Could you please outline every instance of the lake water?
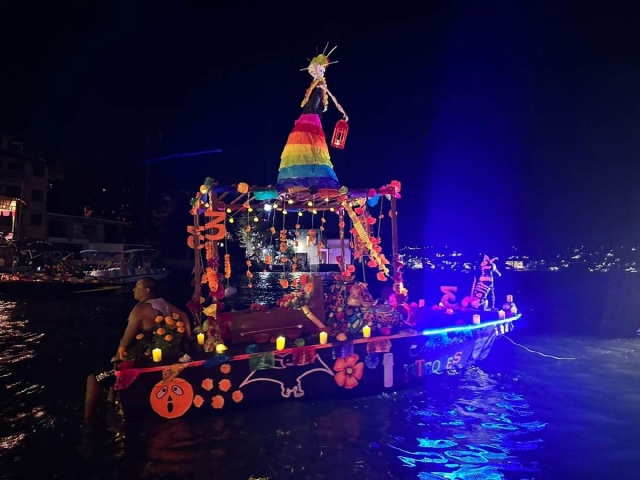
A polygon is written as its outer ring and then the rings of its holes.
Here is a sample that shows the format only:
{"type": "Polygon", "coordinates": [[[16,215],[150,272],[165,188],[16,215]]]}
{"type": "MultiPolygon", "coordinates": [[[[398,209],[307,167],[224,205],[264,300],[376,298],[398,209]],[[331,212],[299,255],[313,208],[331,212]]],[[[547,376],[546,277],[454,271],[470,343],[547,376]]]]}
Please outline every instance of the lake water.
{"type": "MultiPolygon", "coordinates": [[[[639,276],[625,275],[506,272],[496,283],[499,300],[510,292],[526,317],[509,336],[498,340],[487,363],[457,375],[432,376],[423,388],[349,401],[281,404],[204,419],[180,419],[164,423],[148,417],[126,425],[116,407],[103,407],[93,438],[81,435],[82,404],[86,375],[111,357],[133,302],[130,290],[98,295],[76,294],[54,299],[19,299],[0,294],[0,409],[0,478],[168,478],[232,480],[255,478],[286,479],[557,479],[640,478],[640,341],[635,339],[640,320],[639,276]]],[[[438,303],[440,285],[459,285],[463,295],[471,285],[469,275],[438,275],[415,271],[406,273],[412,299],[438,303]]],[[[277,275],[259,275],[254,278],[254,289],[243,288],[245,277],[233,281],[240,289],[232,305],[277,296],[277,275]]],[[[176,274],[167,286],[167,298],[181,306],[188,298],[188,278],[176,274]]]]}

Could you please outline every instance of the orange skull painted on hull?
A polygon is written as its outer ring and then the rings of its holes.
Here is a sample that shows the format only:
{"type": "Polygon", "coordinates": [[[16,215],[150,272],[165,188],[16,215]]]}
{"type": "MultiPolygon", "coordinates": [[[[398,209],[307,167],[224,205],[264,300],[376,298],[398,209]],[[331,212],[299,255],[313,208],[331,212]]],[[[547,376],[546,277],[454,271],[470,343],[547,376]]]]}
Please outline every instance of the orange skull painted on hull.
{"type": "Polygon", "coordinates": [[[153,388],[150,395],[150,404],[154,411],[159,415],[165,418],[171,419],[180,417],[186,413],[192,405],[193,397],[193,387],[183,379],[175,378],[167,382],[162,381],[156,384],[153,388]]]}

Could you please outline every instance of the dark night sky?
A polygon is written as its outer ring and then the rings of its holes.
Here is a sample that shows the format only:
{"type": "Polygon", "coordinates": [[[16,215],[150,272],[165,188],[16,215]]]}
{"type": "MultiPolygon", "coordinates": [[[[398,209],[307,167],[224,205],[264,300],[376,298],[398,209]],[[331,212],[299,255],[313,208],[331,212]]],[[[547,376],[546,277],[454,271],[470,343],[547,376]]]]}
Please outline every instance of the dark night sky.
{"type": "MultiPolygon", "coordinates": [[[[351,130],[345,151],[331,153],[341,183],[358,187],[380,186],[395,178],[404,182],[401,222],[405,243],[428,241],[482,247],[487,244],[551,245],[572,242],[625,242],[638,239],[640,126],[640,35],[631,10],[593,2],[528,2],[433,2],[406,11],[359,8],[346,11],[329,3],[285,10],[262,2],[258,8],[242,1],[235,7],[214,7],[218,2],[14,2],[1,6],[0,132],[15,134],[40,149],[60,156],[71,170],[98,165],[104,181],[125,176],[142,177],[142,168],[131,166],[145,158],[217,148],[225,153],[154,164],[154,181],[195,188],[206,175],[224,182],[275,183],[280,155],[310,77],[299,70],[328,40],[339,45],[334,57],[340,62],[327,70],[328,85],[349,113],[351,130]]],[[[322,120],[329,136],[338,114],[332,109],[322,120]]]]}

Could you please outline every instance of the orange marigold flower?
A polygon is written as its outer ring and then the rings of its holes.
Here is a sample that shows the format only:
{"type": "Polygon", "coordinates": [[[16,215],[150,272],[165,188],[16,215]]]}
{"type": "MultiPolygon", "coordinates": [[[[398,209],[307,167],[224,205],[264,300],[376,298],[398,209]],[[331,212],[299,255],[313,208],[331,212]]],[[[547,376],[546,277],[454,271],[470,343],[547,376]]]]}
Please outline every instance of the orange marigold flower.
{"type": "Polygon", "coordinates": [[[144,337],[144,336],[141,332],[141,334],[136,335],[136,339],[139,340],[143,339],[144,337]]]}
{"type": "Polygon", "coordinates": [[[169,334],[170,335],[167,335],[163,338],[168,342],[174,341],[173,340],[173,336],[169,334]]]}
{"type": "Polygon", "coordinates": [[[214,409],[222,409],[224,405],[224,399],[221,395],[217,395],[212,398],[211,404],[214,409]]]}
{"type": "Polygon", "coordinates": [[[219,388],[224,392],[226,392],[230,390],[231,386],[231,382],[227,379],[224,379],[219,382],[219,388]]]}
{"type": "Polygon", "coordinates": [[[164,335],[166,332],[164,328],[159,328],[156,330],[156,334],[160,335],[164,335]]]}
{"type": "Polygon", "coordinates": [[[345,357],[338,358],[335,363],[333,370],[335,371],[334,380],[339,386],[348,389],[354,388],[362,378],[364,371],[364,362],[358,362],[359,357],[356,353],[345,357]]]}
{"type": "Polygon", "coordinates": [[[181,321],[177,321],[176,323],[177,327],[181,328],[185,326],[183,322],[181,321]]]}
{"type": "Polygon", "coordinates": [[[172,312],[172,319],[177,320],[179,319],[179,314],[174,312],[173,314],[172,312]]]}
{"type": "Polygon", "coordinates": [[[224,374],[226,374],[230,373],[231,369],[231,366],[228,364],[224,364],[220,366],[220,372],[224,374]]]}
{"type": "Polygon", "coordinates": [[[165,321],[167,325],[171,326],[175,325],[175,321],[169,317],[166,317],[165,321]]]}
{"type": "Polygon", "coordinates": [[[183,333],[185,333],[185,328],[181,327],[177,328],[177,331],[182,334],[183,333]]]}
{"type": "Polygon", "coordinates": [[[196,408],[200,408],[203,405],[204,401],[203,397],[199,396],[201,395],[196,395],[193,400],[193,403],[196,408]]]}
{"type": "Polygon", "coordinates": [[[243,393],[239,390],[235,391],[234,391],[232,395],[232,400],[237,403],[241,402],[243,399],[243,393]]]}
{"type": "Polygon", "coordinates": [[[214,387],[214,385],[212,379],[208,378],[207,378],[203,380],[201,385],[204,390],[211,391],[214,387]]]}
{"type": "Polygon", "coordinates": [[[157,316],[155,319],[155,323],[160,323],[165,319],[161,316],[157,316]]]}

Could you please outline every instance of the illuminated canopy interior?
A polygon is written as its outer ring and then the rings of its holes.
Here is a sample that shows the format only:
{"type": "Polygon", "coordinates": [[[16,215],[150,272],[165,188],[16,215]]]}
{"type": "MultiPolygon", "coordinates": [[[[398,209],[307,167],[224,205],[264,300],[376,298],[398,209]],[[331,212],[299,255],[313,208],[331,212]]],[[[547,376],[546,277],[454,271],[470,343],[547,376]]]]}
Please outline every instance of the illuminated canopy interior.
{"type": "Polygon", "coordinates": [[[275,208],[283,210],[300,211],[321,211],[341,208],[341,204],[346,200],[366,199],[369,205],[375,205],[382,195],[393,195],[397,198],[400,187],[393,183],[377,189],[355,189],[327,190],[319,189],[315,191],[309,190],[294,193],[278,192],[274,186],[261,187],[257,186],[247,186],[248,190],[244,193],[241,184],[228,186],[212,185],[210,190],[215,193],[219,202],[218,209],[227,208],[234,212],[247,208],[247,204],[254,209],[264,209],[265,204],[271,205],[275,208]]]}

